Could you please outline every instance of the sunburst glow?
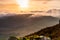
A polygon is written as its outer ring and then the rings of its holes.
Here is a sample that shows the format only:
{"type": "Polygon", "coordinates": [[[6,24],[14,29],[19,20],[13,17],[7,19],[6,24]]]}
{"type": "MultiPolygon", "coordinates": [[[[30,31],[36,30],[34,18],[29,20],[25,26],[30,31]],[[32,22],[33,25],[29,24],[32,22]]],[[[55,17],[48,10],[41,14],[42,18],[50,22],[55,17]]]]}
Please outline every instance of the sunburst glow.
{"type": "Polygon", "coordinates": [[[21,8],[28,8],[29,4],[29,0],[16,0],[18,4],[21,8]]]}

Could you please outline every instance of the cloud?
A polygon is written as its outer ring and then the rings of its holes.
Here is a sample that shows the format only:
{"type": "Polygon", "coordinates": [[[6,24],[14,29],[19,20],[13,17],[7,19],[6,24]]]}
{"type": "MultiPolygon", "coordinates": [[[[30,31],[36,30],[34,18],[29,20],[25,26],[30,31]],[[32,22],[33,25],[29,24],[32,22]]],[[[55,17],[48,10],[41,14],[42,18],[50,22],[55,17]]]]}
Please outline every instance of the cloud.
{"type": "Polygon", "coordinates": [[[56,9],[58,8],[54,9],[50,9],[47,11],[45,12],[49,15],[60,19],[60,9],[56,9]]]}
{"type": "Polygon", "coordinates": [[[11,35],[18,36],[22,36],[20,37],[27,35],[31,33],[33,33],[44,28],[55,25],[59,23],[58,21],[60,20],[54,17],[48,16],[40,16],[36,17],[38,16],[32,17],[34,16],[31,16],[35,14],[21,14],[19,15],[7,16],[0,18],[0,35],[3,35],[4,38],[6,36],[7,37],[11,35]]]}
{"type": "Polygon", "coordinates": [[[33,0],[36,1],[60,1],[60,0],[33,0]]]}
{"type": "MultiPolygon", "coordinates": [[[[33,33],[39,30],[43,29],[41,29],[58,24],[59,22],[58,22],[60,17],[60,13],[46,13],[46,12],[43,12],[43,13],[36,13],[36,14],[35,13],[32,13],[32,14],[19,14],[19,15],[11,15],[9,14],[9,16],[7,15],[0,16],[0,38],[2,38],[2,39],[6,37],[7,38],[8,36],[10,36],[10,35],[14,35],[14,36],[24,36],[34,32],[33,33]],[[3,36],[3,37],[2,37],[3,36]]],[[[52,4],[52,8],[60,8],[59,3],[60,3],[60,1],[59,2],[54,1],[54,2],[48,2],[47,4],[48,4],[48,6],[50,6],[49,9],[49,10],[52,4]],[[50,4],[50,5],[49,4],[50,4]],[[55,4],[56,4],[56,5],[55,4]],[[58,4],[58,5],[57,4],[58,4]],[[57,5],[57,6],[56,6],[57,5]]],[[[7,4],[15,3],[15,0],[0,0],[0,3],[1,3],[0,7],[2,7],[2,6],[1,6],[2,4],[5,5],[5,2],[7,4]]],[[[36,5],[41,2],[37,2],[37,4],[34,4],[36,5]]],[[[11,7],[6,7],[7,9],[11,7]]],[[[3,8],[5,8],[5,6],[3,6],[3,8]]],[[[39,7],[41,7],[41,5],[40,6],[38,5],[39,7]]],[[[40,8],[38,8],[40,10],[40,8]]],[[[36,3],[36,2],[33,2],[36,3]]],[[[17,8],[15,7],[15,8],[17,8]]],[[[44,6],[43,6],[44,7],[44,6]]],[[[2,9],[1,9],[2,10],[2,9]]],[[[5,39],[4,40],[5,40],[5,39]]]]}
{"type": "Polygon", "coordinates": [[[13,4],[17,2],[14,0],[0,0],[0,4],[13,4]]]}

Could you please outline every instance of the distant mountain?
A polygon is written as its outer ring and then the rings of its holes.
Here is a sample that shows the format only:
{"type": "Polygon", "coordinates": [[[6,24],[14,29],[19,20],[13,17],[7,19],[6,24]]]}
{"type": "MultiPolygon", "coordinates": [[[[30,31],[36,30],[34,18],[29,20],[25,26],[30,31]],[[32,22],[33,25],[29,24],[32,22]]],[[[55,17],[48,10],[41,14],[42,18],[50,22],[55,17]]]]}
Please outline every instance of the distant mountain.
{"type": "Polygon", "coordinates": [[[52,16],[60,19],[60,9],[50,9],[45,12],[51,15],[49,16],[52,16]]]}
{"type": "Polygon", "coordinates": [[[53,13],[59,12],[60,14],[60,9],[49,9],[48,11],[47,9],[47,13],[52,13],[55,12],[53,13]]]}

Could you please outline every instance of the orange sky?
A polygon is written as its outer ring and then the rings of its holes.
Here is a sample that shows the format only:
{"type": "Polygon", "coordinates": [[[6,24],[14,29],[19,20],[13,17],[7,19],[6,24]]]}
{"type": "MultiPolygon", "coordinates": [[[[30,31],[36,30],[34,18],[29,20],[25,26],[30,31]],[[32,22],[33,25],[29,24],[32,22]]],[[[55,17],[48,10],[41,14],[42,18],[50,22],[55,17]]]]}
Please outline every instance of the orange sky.
{"type": "MultiPolygon", "coordinates": [[[[29,4],[30,2],[28,10],[43,10],[43,11],[53,8],[60,8],[60,4],[59,6],[60,2],[59,0],[56,1],[56,0],[49,1],[51,0],[42,0],[44,1],[38,0],[30,0],[29,4]]],[[[20,9],[16,1],[17,0],[0,0],[0,11],[4,10],[5,12],[7,10],[16,12],[16,11],[20,10],[20,9]]]]}
{"type": "Polygon", "coordinates": [[[12,11],[18,11],[18,6],[15,4],[6,4],[1,6],[0,7],[0,11],[9,11],[7,10],[12,11]]]}

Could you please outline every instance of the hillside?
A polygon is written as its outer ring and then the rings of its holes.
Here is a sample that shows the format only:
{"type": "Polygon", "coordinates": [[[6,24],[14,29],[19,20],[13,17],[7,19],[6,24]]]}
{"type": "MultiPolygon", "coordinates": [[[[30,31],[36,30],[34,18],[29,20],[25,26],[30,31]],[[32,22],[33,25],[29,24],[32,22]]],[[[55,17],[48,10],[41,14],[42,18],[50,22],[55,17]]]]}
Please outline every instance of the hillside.
{"type": "Polygon", "coordinates": [[[42,35],[47,36],[51,38],[53,39],[51,40],[60,40],[60,23],[56,25],[51,27],[46,28],[34,33],[26,36],[24,37],[27,37],[35,35],[40,35],[38,36],[42,35]]]}

